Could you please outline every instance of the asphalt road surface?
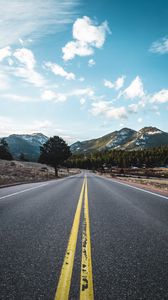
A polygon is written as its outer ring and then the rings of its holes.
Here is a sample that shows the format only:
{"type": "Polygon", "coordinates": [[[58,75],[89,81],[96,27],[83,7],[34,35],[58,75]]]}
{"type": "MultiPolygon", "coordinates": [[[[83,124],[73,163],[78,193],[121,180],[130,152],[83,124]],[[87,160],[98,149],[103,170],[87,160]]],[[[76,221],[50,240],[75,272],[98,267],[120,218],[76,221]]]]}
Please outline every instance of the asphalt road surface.
{"type": "Polygon", "coordinates": [[[88,173],[80,173],[82,174],[59,180],[42,183],[27,184],[0,189],[0,299],[7,300],[50,300],[79,299],[84,300],[129,299],[133,300],[140,299],[168,299],[168,198],[119,183],[113,180],[104,178],[88,173]]]}

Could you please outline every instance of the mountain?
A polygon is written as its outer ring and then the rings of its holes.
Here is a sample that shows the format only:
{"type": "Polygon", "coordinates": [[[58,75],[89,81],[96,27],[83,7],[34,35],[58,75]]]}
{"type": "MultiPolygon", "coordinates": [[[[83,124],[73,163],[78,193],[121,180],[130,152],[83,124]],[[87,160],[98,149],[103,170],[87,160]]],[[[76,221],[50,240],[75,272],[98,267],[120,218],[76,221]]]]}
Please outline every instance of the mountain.
{"type": "Polygon", "coordinates": [[[161,130],[155,127],[145,127],[143,128],[137,132],[136,133],[132,140],[126,144],[125,145],[125,149],[130,150],[134,150],[150,148],[159,146],[164,145],[168,145],[168,133],[161,130]]]}
{"type": "Polygon", "coordinates": [[[155,147],[163,145],[168,145],[168,133],[162,131],[155,127],[145,127],[138,131],[136,131],[128,128],[124,128],[118,131],[115,131],[102,137],[95,139],[85,141],[81,142],[79,141],[71,145],[71,150],[73,154],[87,153],[97,151],[117,149],[130,150],[136,150],[148,148],[155,147]]]}
{"type": "Polygon", "coordinates": [[[40,153],[40,146],[42,146],[48,139],[48,137],[40,133],[35,133],[31,135],[29,134],[13,134],[7,137],[5,137],[6,142],[7,141],[9,148],[10,151],[15,159],[18,159],[21,153],[23,153],[26,159],[30,160],[31,161],[37,161],[40,153]]]}
{"type": "Polygon", "coordinates": [[[100,138],[79,142],[79,141],[71,145],[71,149],[72,153],[77,153],[99,151],[107,149],[111,150],[111,149],[119,147],[130,140],[131,140],[132,136],[136,133],[136,131],[126,128],[124,128],[119,131],[115,131],[100,138]]]}
{"type": "MultiPolygon", "coordinates": [[[[115,131],[104,136],[99,138],[80,142],[79,141],[71,145],[70,147],[73,154],[88,153],[98,151],[117,149],[133,150],[137,150],[147,148],[156,147],[162,145],[168,145],[168,133],[162,131],[157,128],[153,127],[145,127],[138,131],[136,131],[128,128],[124,128],[118,131],[115,131]]],[[[33,161],[37,161],[40,153],[40,148],[48,139],[48,137],[40,133],[35,133],[33,134],[13,134],[5,138],[9,146],[9,149],[15,159],[19,159],[21,153],[23,153],[26,159],[33,161]]]]}

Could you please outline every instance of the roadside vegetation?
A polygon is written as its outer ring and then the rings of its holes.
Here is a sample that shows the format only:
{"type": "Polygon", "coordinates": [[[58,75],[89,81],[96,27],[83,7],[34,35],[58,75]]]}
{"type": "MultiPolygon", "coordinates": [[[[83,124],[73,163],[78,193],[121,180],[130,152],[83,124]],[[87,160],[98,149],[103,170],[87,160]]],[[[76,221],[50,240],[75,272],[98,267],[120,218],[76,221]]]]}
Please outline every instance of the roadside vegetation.
{"type": "Polygon", "coordinates": [[[78,173],[80,171],[76,169],[70,170],[63,166],[64,161],[69,158],[71,154],[69,146],[65,142],[65,141],[57,136],[53,136],[55,137],[49,139],[41,148],[41,154],[39,158],[39,163],[29,162],[25,160],[27,160],[24,154],[25,153],[21,153],[18,161],[14,161],[12,156],[9,150],[7,142],[3,139],[1,140],[0,145],[0,185],[4,185],[16,183],[21,183],[36,182],[48,180],[55,179],[55,177],[63,177],[78,173]]]}
{"type": "Polygon", "coordinates": [[[9,183],[34,182],[43,181],[53,179],[56,177],[66,176],[78,173],[80,169],[86,169],[91,170],[99,174],[123,180],[135,184],[140,184],[144,186],[151,186],[168,192],[168,146],[163,146],[155,148],[134,151],[116,150],[98,152],[87,154],[72,155],[69,147],[63,139],[57,136],[54,136],[47,141],[40,149],[41,153],[39,158],[38,163],[28,162],[23,152],[20,154],[19,161],[14,161],[12,156],[9,150],[7,142],[3,139],[1,140],[0,147],[0,185],[11,184],[9,183]]]}
{"type": "Polygon", "coordinates": [[[55,171],[55,177],[58,177],[58,169],[59,165],[63,164],[71,155],[70,147],[69,147],[63,139],[57,136],[53,136],[55,137],[52,137],[41,147],[40,148],[41,153],[39,158],[39,162],[41,163],[45,163],[48,165],[53,167],[55,171]]]}
{"type": "Polygon", "coordinates": [[[136,185],[163,192],[168,193],[168,146],[162,146],[160,147],[135,151],[115,150],[82,155],[74,155],[66,162],[66,166],[71,167],[77,167],[83,169],[89,169],[99,174],[107,177],[112,178],[118,179],[136,185]]]}
{"type": "Polygon", "coordinates": [[[71,167],[76,167],[84,169],[99,170],[103,171],[104,170],[110,170],[113,168],[121,168],[127,171],[131,168],[146,168],[163,167],[168,166],[168,146],[162,146],[160,147],[154,148],[134,151],[118,150],[90,153],[92,154],[84,154],[74,155],[66,162],[66,166],[71,167]]]}
{"type": "MultiPolygon", "coordinates": [[[[29,162],[14,161],[2,160],[0,158],[0,186],[5,185],[18,183],[22,183],[37,182],[55,179],[55,172],[54,168],[51,167],[44,164],[29,162]]],[[[79,173],[79,170],[75,169],[69,169],[61,167],[58,170],[58,176],[59,178],[68,176],[79,173]]]]}
{"type": "Polygon", "coordinates": [[[5,139],[3,137],[0,141],[0,159],[12,160],[13,159],[12,155],[9,150],[8,145],[5,139]]]}

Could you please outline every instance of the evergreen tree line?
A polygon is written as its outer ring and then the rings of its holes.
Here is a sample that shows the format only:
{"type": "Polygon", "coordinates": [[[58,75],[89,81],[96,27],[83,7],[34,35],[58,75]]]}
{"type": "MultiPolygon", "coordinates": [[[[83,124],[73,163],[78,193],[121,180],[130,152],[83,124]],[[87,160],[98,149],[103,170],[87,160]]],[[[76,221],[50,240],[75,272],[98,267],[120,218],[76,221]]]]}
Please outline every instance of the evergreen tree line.
{"type": "MultiPolygon", "coordinates": [[[[164,166],[168,166],[168,146],[162,146],[154,148],[133,151],[119,150],[115,150],[83,154],[73,155],[71,157],[70,149],[68,145],[60,138],[55,136],[52,138],[50,138],[48,142],[41,147],[41,153],[39,158],[39,162],[46,163],[55,167],[56,172],[57,174],[57,166],[61,164],[69,168],[76,168],[96,170],[106,168],[118,167],[121,168],[140,167],[138,168],[144,167],[148,168],[164,166]],[[67,160],[68,156],[70,158],[67,160]]],[[[12,155],[9,150],[8,145],[5,139],[1,139],[0,144],[0,159],[11,160],[13,159],[12,155]]],[[[23,161],[26,161],[24,154],[21,153],[19,159],[23,161]]]]}
{"type": "Polygon", "coordinates": [[[153,148],[148,149],[132,151],[120,150],[114,150],[101,152],[97,152],[89,154],[85,154],[73,155],[70,159],[66,161],[66,166],[70,168],[71,167],[85,169],[89,169],[94,170],[101,169],[104,167],[110,168],[113,167],[125,168],[134,167],[144,167],[148,168],[164,166],[168,165],[168,146],[163,146],[159,147],[153,148]]]}

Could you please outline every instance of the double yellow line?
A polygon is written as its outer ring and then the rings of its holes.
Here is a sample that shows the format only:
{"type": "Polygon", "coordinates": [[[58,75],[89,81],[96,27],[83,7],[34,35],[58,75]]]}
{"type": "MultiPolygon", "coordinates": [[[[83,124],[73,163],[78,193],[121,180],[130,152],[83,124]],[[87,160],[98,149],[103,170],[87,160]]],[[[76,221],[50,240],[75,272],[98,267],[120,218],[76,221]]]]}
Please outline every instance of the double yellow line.
{"type": "Polygon", "coordinates": [[[92,269],[91,251],[90,230],[89,216],[88,195],[88,190],[87,179],[85,176],[82,186],[78,203],[73,223],[66,252],[63,263],[59,280],[56,292],[55,299],[53,300],[67,300],[69,296],[73,267],[77,241],[81,214],[83,199],[84,197],[84,218],[82,232],[82,252],[81,269],[80,292],[80,300],[93,300],[94,298],[93,286],[92,269]]]}

